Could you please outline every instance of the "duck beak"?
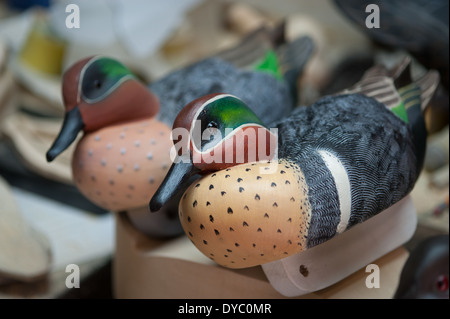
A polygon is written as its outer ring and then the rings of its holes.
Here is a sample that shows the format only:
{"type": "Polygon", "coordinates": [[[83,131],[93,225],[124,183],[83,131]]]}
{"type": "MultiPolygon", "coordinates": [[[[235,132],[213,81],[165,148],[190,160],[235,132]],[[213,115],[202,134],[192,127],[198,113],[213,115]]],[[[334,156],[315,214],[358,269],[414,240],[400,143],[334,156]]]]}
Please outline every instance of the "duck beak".
{"type": "Polygon", "coordinates": [[[46,155],[47,161],[49,162],[53,161],[56,157],[68,147],[69,147],[76,138],[79,132],[84,128],[84,124],[78,107],[76,106],[71,110],[66,113],[64,119],[61,129],[56,139],[51,147],[48,151],[46,155]]]}
{"type": "MultiPolygon", "coordinates": [[[[192,178],[201,171],[194,166],[190,160],[186,161],[178,160],[173,163],[170,168],[165,178],[154,195],[150,201],[149,206],[151,212],[156,212],[160,210],[163,205],[172,199],[176,196],[185,191],[192,182],[192,178]]],[[[176,158],[180,160],[180,157],[176,158]]]]}

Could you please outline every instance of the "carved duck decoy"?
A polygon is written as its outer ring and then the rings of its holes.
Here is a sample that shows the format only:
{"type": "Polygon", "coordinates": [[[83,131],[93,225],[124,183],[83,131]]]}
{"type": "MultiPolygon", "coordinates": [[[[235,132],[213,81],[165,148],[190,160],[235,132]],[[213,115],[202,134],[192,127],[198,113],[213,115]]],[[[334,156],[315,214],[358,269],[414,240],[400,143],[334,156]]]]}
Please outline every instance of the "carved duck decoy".
{"type": "Polygon", "coordinates": [[[160,187],[150,201],[150,210],[155,211],[178,190],[188,184],[190,174],[204,174],[202,178],[191,184],[182,197],[179,206],[179,216],[185,233],[200,251],[220,265],[232,268],[242,268],[268,263],[303,251],[326,241],[388,208],[410,192],[420,172],[425,151],[426,131],[422,113],[439,81],[438,72],[431,71],[413,83],[409,77],[409,60],[405,59],[393,70],[376,67],[369,69],[359,83],[340,94],[325,97],[308,107],[300,107],[270,127],[278,129],[277,135],[266,127],[242,100],[227,94],[205,96],[190,103],[181,111],[174,123],[174,129],[184,128],[188,133],[187,137],[174,140],[178,156],[160,187]],[[196,130],[207,133],[212,139],[199,140],[200,135],[192,134],[196,130]],[[241,135],[250,135],[247,144],[241,135]]]}
{"type": "MultiPolygon", "coordinates": [[[[47,153],[47,160],[51,161],[62,152],[76,139],[79,132],[83,131],[84,135],[79,141],[73,155],[72,168],[75,186],[91,201],[106,210],[121,211],[147,207],[149,194],[154,193],[170,167],[171,127],[178,111],[189,101],[202,95],[225,90],[245,97],[246,101],[258,115],[268,122],[279,119],[294,106],[293,89],[294,85],[284,78],[282,74],[287,74],[294,79],[298,76],[312,51],[313,45],[310,38],[305,37],[284,45],[278,45],[286,51],[280,55],[275,55],[275,48],[266,47],[265,55],[260,60],[250,59],[240,68],[233,66],[234,57],[241,51],[239,46],[226,52],[228,59],[221,57],[225,52],[176,71],[147,86],[136,78],[129,69],[115,59],[101,56],[89,57],[77,62],[64,73],[62,90],[66,112],[61,131],[47,153]],[[297,58],[285,71],[277,68],[287,64],[277,63],[278,57],[288,56],[297,58]],[[279,108],[273,108],[272,105],[283,105],[279,108]],[[256,63],[250,71],[251,62],[256,63]]],[[[268,31],[262,30],[250,35],[250,39],[267,35],[268,31]]]]}
{"type": "Polygon", "coordinates": [[[438,70],[441,74],[441,82],[448,90],[449,64],[449,2],[445,0],[432,0],[428,1],[418,0],[413,0],[408,3],[398,0],[379,0],[375,2],[355,0],[334,0],[336,8],[362,31],[377,43],[392,48],[403,49],[410,53],[427,68],[438,70]],[[368,27],[367,23],[373,19],[369,16],[373,9],[366,9],[370,4],[376,5],[379,24],[376,28],[368,27]]]}
{"type": "Polygon", "coordinates": [[[398,287],[394,295],[395,299],[449,299],[449,237],[446,233],[445,235],[438,235],[429,237],[422,241],[413,249],[402,270],[398,287]]]}

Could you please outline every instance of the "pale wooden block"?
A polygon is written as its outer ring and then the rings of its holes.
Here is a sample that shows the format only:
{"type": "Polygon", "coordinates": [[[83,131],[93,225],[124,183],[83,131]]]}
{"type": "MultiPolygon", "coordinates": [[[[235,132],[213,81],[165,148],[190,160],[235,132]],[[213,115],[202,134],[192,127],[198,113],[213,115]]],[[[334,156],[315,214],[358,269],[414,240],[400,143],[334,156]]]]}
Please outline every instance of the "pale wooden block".
{"type": "Polygon", "coordinates": [[[314,292],[332,285],[342,280],[358,270],[365,267],[386,254],[407,242],[414,234],[417,224],[417,216],[411,198],[408,196],[379,214],[362,223],[357,225],[328,241],[295,255],[263,265],[261,265],[269,280],[277,291],[286,296],[292,297],[314,292]]]}
{"type": "MultiPolygon", "coordinates": [[[[261,266],[242,269],[229,269],[218,265],[198,251],[185,235],[171,240],[157,240],[149,238],[135,229],[126,214],[116,213],[116,247],[113,264],[113,277],[114,297],[119,298],[177,298],[200,299],[223,299],[230,298],[273,299],[288,298],[277,291],[269,281],[261,266]]],[[[359,270],[331,286],[321,290],[295,297],[299,299],[346,298],[391,298],[397,286],[402,267],[408,256],[408,252],[402,246],[373,261],[380,269],[380,288],[367,289],[365,282],[368,275],[363,268],[359,270]]]]}

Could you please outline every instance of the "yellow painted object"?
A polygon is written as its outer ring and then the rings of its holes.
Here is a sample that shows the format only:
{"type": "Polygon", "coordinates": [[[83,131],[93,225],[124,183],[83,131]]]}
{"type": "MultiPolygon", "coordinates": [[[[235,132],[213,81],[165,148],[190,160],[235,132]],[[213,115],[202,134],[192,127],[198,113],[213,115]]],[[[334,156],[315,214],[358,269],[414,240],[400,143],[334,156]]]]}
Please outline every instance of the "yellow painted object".
{"type": "Polygon", "coordinates": [[[33,27],[30,32],[20,54],[20,61],[39,72],[55,75],[60,75],[62,71],[62,62],[64,57],[66,44],[64,40],[55,35],[50,28],[43,17],[37,17],[33,27]]]}

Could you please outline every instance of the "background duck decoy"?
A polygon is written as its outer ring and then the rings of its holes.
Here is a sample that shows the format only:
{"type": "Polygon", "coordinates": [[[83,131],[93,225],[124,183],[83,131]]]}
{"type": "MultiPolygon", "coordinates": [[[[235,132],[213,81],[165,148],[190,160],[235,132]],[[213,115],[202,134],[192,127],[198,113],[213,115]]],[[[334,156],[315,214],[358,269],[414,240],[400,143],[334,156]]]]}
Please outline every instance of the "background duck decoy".
{"type": "Polygon", "coordinates": [[[348,18],[357,25],[376,42],[385,46],[403,49],[407,51],[415,57],[425,66],[430,69],[437,69],[441,74],[442,82],[448,89],[449,47],[449,2],[445,0],[433,0],[429,1],[419,0],[410,1],[406,3],[398,0],[392,1],[381,0],[375,1],[352,1],[333,0],[337,8],[348,18]],[[368,4],[375,4],[378,6],[380,19],[379,28],[368,28],[366,25],[366,20],[370,13],[365,11],[368,4]]]}
{"type": "Polygon", "coordinates": [[[310,38],[304,37],[286,45],[284,53],[277,55],[274,50],[283,46],[273,38],[272,31],[263,29],[248,36],[254,47],[266,45],[266,50],[262,50],[263,56],[250,59],[239,65],[243,68],[236,68],[232,63],[245,50],[238,47],[222,54],[227,58],[212,57],[176,71],[147,86],[141,82],[121,63],[113,59],[99,56],[86,58],[78,62],[65,72],[63,80],[63,95],[66,113],[60,133],[47,153],[47,160],[51,161],[68,147],[77,138],[79,131],[84,131],[83,137],[79,140],[73,156],[72,169],[75,184],[88,199],[102,208],[113,211],[128,211],[130,216],[143,231],[152,235],[173,235],[182,232],[177,218],[171,218],[171,212],[176,212],[178,201],[174,201],[174,208],[170,203],[158,214],[148,215],[148,194],[153,194],[163,179],[171,163],[170,154],[171,145],[170,128],[177,113],[187,102],[199,96],[224,90],[243,96],[252,109],[267,123],[282,117],[295,106],[295,83],[289,85],[288,80],[294,81],[312,52],[313,46],[310,38]],[[293,58],[290,65],[276,62],[286,56],[293,58]],[[270,41],[272,48],[263,42],[270,41]],[[281,108],[272,108],[278,104],[281,108]]]}
{"type": "Polygon", "coordinates": [[[404,266],[400,276],[400,281],[394,296],[395,299],[449,299],[449,238],[448,234],[434,236],[427,238],[418,244],[412,251],[404,266]]]}
{"type": "Polygon", "coordinates": [[[440,85],[431,104],[427,111],[426,120],[434,125],[428,125],[430,134],[439,131],[448,124],[449,110],[448,98],[449,80],[449,2],[445,0],[434,0],[430,1],[416,0],[406,3],[398,0],[392,1],[381,0],[375,1],[351,1],[333,0],[337,8],[341,12],[380,47],[389,50],[402,50],[408,52],[421,64],[426,68],[439,71],[441,78],[440,85]],[[378,4],[380,21],[379,28],[367,28],[366,20],[370,13],[365,11],[368,4],[378,4]]]}
{"type": "MultiPolygon", "coordinates": [[[[201,120],[201,130],[214,128],[212,141],[200,141],[193,136],[187,141],[175,141],[187,150],[191,161],[175,163],[150,202],[150,210],[155,211],[179,189],[190,183],[189,176],[194,173],[205,174],[202,178],[192,184],[182,197],[179,207],[179,215],[185,232],[198,249],[219,264],[231,268],[243,268],[263,264],[295,254],[320,244],[379,213],[405,197],[412,189],[420,173],[425,150],[426,129],[422,114],[439,81],[439,74],[433,70],[414,82],[409,78],[409,58],[391,70],[380,67],[371,68],[356,85],[344,92],[323,98],[309,107],[297,108],[287,117],[274,124],[278,131],[278,157],[267,163],[259,160],[236,166],[236,160],[219,165],[206,160],[216,152],[220,154],[217,158],[224,160],[227,146],[235,155],[243,151],[249,157],[251,141],[242,148],[236,137],[251,129],[261,130],[263,126],[254,113],[238,98],[226,94],[203,97],[188,104],[180,113],[174,123],[174,128],[183,127],[189,131],[195,129],[195,120],[201,120]],[[233,128],[232,133],[224,133],[225,128],[233,128]],[[199,154],[205,157],[205,161],[198,160],[199,154]],[[231,146],[225,142],[234,139],[231,146]]],[[[273,150],[272,138],[266,138],[266,144],[255,144],[266,151],[273,150]]]]}

